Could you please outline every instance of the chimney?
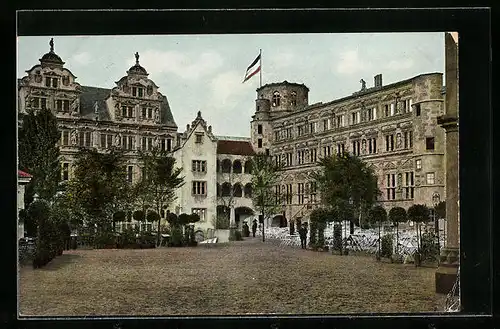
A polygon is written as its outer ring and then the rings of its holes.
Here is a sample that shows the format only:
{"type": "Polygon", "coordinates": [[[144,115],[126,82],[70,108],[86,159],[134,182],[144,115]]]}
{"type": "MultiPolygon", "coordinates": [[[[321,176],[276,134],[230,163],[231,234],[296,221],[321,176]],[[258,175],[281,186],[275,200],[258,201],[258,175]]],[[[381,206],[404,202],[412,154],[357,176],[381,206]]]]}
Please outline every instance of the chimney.
{"type": "Polygon", "coordinates": [[[208,132],[211,133],[212,133],[212,126],[209,126],[208,128],[208,132]]]}
{"type": "Polygon", "coordinates": [[[377,74],[379,75],[374,76],[374,87],[382,87],[382,74],[377,74]]]}
{"type": "Polygon", "coordinates": [[[190,125],[188,123],[186,126],[186,131],[188,131],[188,133],[190,129],[190,125]]]}

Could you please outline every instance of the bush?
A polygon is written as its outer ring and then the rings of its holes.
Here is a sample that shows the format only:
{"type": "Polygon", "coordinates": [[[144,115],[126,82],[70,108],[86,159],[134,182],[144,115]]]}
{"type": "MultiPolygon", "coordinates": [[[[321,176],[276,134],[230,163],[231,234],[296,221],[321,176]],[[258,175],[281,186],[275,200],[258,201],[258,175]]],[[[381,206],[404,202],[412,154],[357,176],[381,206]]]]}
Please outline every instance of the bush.
{"type": "Polygon", "coordinates": [[[324,232],[326,228],[326,223],[322,222],[321,222],[317,224],[318,230],[318,239],[317,244],[319,248],[324,248],[325,243],[325,239],[324,232]]]}
{"type": "Polygon", "coordinates": [[[134,229],[132,228],[128,228],[124,230],[121,236],[121,247],[128,247],[132,246],[136,244],[136,234],[134,229]]]}
{"type": "Polygon", "coordinates": [[[155,222],[159,220],[160,220],[160,216],[157,212],[153,211],[148,211],[147,214],[146,218],[148,222],[155,222]]]}
{"type": "Polygon", "coordinates": [[[116,247],[116,244],[115,237],[112,233],[104,231],[99,233],[95,236],[94,244],[95,248],[100,249],[98,248],[103,248],[116,247]]]}
{"type": "Polygon", "coordinates": [[[175,226],[171,228],[171,236],[170,245],[174,247],[181,247],[184,245],[184,241],[182,229],[180,226],[175,226]]]}
{"type": "Polygon", "coordinates": [[[143,222],[145,219],[145,212],[142,210],[137,210],[133,212],[133,219],[139,222],[143,222]]]}
{"type": "Polygon", "coordinates": [[[421,248],[420,253],[422,262],[423,261],[437,261],[439,257],[439,249],[437,243],[437,238],[435,234],[428,232],[430,233],[424,233],[422,234],[421,243],[421,248]]]}
{"type": "Polygon", "coordinates": [[[242,241],[243,239],[242,232],[238,230],[236,230],[235,233],[235,240],[238,241],[242,241]]]}
{"type": "Polygon", "coordinates": [[[317,247],[317,240],[318,226],[316,222],[317,221],[311,221],[309,229],[310,229],[309,236],[309,246],[316,250],[317,247]]]}
{"type": "Polygon", "coordinates": [[[381,239],[381,257],[391,258],[391,257],[393,253],[393,235],[391,234],[385,234],[381,239]]]}
{"type": "Polygon", "coordinates": [[[152,235],[148,232],[142,232],[140,236],[139,235],[140,248],[155,248],[156,246],[156,237],[152,235]]]}
{"type": "Polygon", "coordinates": [[[343,250],[342,249],[342,226],[339,224],[335,224],[334,227],[333,245],[333,249],[339,251],[343,250]]]}

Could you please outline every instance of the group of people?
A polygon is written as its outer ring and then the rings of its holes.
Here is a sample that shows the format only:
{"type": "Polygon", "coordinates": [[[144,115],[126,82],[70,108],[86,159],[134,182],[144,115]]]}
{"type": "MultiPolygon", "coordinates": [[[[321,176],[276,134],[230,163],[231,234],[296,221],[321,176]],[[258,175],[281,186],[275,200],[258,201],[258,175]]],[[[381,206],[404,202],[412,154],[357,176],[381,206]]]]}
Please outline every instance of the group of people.
{"type": "MultiPolygon", "coordinates": [[[[243,229],[244,235],[248,237],[250,232],[249,227],[246,221],[245,221],[243,225],[243,229]]],[[[257,229],[257,220],[254,219],[252,225],[252,233],[253,237],[255,237],[257,229]]]]}

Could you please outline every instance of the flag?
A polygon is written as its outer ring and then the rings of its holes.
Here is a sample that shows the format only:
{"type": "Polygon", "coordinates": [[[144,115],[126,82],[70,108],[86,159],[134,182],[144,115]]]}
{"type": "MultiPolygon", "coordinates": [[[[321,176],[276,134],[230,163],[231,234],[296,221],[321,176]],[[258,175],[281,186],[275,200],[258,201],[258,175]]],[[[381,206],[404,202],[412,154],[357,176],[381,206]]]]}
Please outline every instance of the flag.
{"type": "Polygon", "coordinates": [[[260,71],[261,67],[261,56],[260,53],[257,57],[247,69],[246,72],[243,82],[247,81],[248,80],[253,76],[260,71]]]}

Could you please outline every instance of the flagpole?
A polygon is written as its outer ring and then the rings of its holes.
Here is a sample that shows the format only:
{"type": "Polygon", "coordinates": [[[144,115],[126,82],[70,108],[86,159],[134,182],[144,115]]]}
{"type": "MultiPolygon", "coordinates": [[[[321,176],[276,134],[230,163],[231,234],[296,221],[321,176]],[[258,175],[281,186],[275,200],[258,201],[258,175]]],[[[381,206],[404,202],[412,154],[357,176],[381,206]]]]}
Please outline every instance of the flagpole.
{"type": "Polygon", "coordinates": [[[260,87],[262,87],[262,58],[261,53],[262,55],[262,51],[263,50],[259,49],[260,63],[260,87]]]}

